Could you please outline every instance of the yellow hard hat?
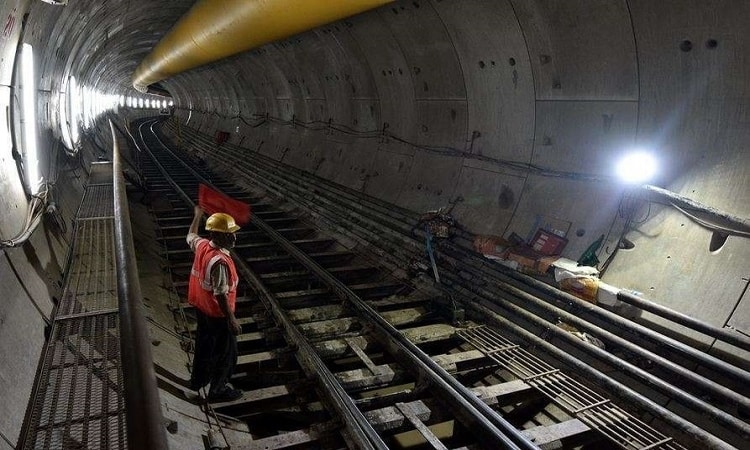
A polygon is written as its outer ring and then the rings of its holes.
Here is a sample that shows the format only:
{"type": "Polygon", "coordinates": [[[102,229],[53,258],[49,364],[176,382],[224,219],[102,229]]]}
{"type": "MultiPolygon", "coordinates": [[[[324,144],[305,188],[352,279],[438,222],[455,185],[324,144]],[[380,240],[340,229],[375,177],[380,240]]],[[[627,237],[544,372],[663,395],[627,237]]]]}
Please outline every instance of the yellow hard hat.
{"type": "Polygon", "coordinates": [[[235,222],[233,217],[224,213],[215,213],[207,218],[205,229],[208,231],[212,231],[224,233],[233,233],[239,230],[240,228],[235,222]]]}

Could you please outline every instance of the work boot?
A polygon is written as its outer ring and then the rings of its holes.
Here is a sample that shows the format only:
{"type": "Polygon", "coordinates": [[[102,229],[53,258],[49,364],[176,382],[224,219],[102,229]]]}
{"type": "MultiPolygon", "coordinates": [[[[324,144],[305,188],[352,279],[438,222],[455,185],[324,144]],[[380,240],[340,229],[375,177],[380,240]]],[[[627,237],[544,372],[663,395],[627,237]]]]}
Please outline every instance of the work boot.
{"type": "Polygon", "coordinates": [[[242,395],[242,391],[234,388],[230,384],[226,384],[221,388],[215,391],[210,391],[208,395],[208,400],[211,402],[227,402],[239,399],[242,395]]]}

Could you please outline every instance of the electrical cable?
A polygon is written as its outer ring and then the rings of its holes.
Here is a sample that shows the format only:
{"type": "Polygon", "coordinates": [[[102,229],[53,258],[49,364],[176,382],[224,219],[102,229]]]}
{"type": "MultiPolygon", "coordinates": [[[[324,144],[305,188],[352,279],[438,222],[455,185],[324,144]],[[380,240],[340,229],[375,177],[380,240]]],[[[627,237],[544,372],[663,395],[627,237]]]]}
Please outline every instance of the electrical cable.
{"type": "Polygon", "coordinates": [[[4,251],[7,262],[17,279],[19,284],[26,294],[34,307],[38,312],[46,325],[50,325],[52,321],[48,315],[43,311],[37,302],[34,298],[33,294],[29,291],[24,282],[20,274],[19,274],[8,253],[4,251]]]}
{"type": "Polygon", "coordinates": [[[147,321],[152,325],[157,327],[169,335],[178,339],[182,341],[191,342],[191,339],[177,332],[176,332],[161,324],[155,319],[151,317],[147,317],[147,321]]]}
{"type": "MultiPolygon", "coordinates": [[[[584,173],[560,171],[546,168],[530,163],[494,158],[471,152],[448,146],[432,146],[415,143],[389,132],[387,124],[380,130],[356,130],[345,124],[328,121],[299,121],[293,116],[292,121],[266,114],[252,114],[260,120],[253,125],[240,114],[232,116],[222,114],[215,110],[211,111],[197,110],[192,111],[205,114],[215,115],[224,119],[237,119],[254,128],[273,123],[287,126],[304,128],[313,131],[333,130],[349,136],[366,139],[383,138],[388,138],[421,150],[446,156],[458,157],[486,162],[517,171],[532,173],[540,176],[564,178],[577,180],[598,181],[609,181],[612,177],[584,173]]],[[[473,144],[473,140],[467,141],[473,144]]]]}
{"type": "Polygon", "coordinates": [[[48,184],[45,181],[40,188],[39,193],[32,195],[29,204],[24,224],[20,233],[14,237],[6,240],[0,240],[0,248],[17,247],[25,243],[38,226],[44,213],[47,211],[47,201],[49,190],[48,184]]]}
{"type": "Polygon", "coordinates": [[[607,242],[612,232],[618,217],[625,219],[623,226],[614,248],[601,265],[599,269],[599,277],[601,278],[607,270],[620,248],[621,244],[627,233],[633,230],[633,225],[643,224],[651,214],[651,206],[652,202],[648,202],[648,209],[644,218],[639,221],[634,221],[634,216],[637,210],[635,201],[638,200],[636,196],[630,195],[627,191],[623,193],[618,206],[618,213],[613,220],[607,233],[605,238],[602,242],[607,242]]]}
{"type": "Polygon", "coordinates": [[[0,436],[10,447],[11,448],[16,448],[16,446],[6,437],[4,433],[0,432],[0,436]]]}
{"type": "MultiPolygon", "coordinates": [[[[206,423],[210,425],[210,423],[203,419],[199,417],[194,416],[181,410],[169,407],[169,411],[173,411],[179,414],[202,423],[206,423]]],[[[234,431],[240,433],[249,434],[253,434],[249,431],[236,428],[225,425],[224,428],[228,430],[234,431]]],[[[224,421],[227,422],[227,420],[224,421]]]]}

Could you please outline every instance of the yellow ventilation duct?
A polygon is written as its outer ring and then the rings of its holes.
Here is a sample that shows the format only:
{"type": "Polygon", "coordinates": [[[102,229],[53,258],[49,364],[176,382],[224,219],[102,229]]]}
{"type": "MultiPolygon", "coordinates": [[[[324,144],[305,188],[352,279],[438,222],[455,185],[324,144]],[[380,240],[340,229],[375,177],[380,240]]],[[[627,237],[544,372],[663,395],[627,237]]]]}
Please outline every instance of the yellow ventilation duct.
{"type": "Polygon", "coordinates": [[[187,70],[285,38],[389,3],[394,0],[199,0],[178,22],[136,69],[133,76],[133,87],[142,92],[146,92],[148,85],[165,79],[187,70]]]}

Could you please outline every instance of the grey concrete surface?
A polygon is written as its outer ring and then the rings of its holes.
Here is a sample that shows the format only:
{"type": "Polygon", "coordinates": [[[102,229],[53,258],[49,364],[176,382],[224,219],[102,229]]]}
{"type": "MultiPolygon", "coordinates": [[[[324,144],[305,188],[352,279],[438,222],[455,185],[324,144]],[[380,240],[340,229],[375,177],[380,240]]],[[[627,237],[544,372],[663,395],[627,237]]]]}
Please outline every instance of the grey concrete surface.
{"type": "Polygon", "coordinates": [[[0,394],[4,400],[0,404],[0,432],[16,445],[23,420],[44,339],[44,322],[32,302],[29,293],[18,278],[18,273],[14,271],[5,255],[0,260],[0,279],[3,291],[3,299],[0,309],[0,354],[2,358],[2,370],[0,370],[0,394]]]}

